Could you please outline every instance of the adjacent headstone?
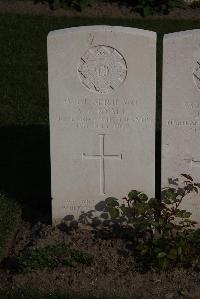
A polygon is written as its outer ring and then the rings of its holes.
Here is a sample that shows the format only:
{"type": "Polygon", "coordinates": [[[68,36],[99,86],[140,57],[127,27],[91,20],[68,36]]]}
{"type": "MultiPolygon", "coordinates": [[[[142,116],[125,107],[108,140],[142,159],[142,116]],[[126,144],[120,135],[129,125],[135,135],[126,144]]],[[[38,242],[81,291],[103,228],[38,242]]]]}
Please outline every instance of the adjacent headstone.
{"type": "MultiPolygon", "coordinates": [[[[181,173],[191,174],[196,181],[200,182],[200,30],[186,31],[164,35],[163,60],[163,92],[162,115],[162,187],[167,186],[170,178],[174,179],[179,178],[181,173]]],[[[192,194],[184,201],[182,207],[191,212],[194,220],[200,221],[200,202],[199,195],[192,194]]]]}
{"type": "Polygon", "coordinates": [[[52,197],[52,211],[54,224],[58,222],[67,215],[73,215],[77,221],[81,213],[93,210],[96,204],[109,197],[123,198],[132,188],[143,191],[149,195],[154,196],[155,174],[155,113],[156,91],[156,33],[139,29],[121,27],[99,26],[88,26],[59,30],[48,33],[48,63],[50,114],[51,171],[52,197]]]}

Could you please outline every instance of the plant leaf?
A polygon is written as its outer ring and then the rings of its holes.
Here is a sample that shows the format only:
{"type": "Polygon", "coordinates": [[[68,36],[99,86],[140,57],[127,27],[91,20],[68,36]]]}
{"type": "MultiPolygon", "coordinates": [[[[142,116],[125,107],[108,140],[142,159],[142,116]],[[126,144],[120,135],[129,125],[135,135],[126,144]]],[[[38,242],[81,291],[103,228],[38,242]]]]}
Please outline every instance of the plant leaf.
{"type": "Polygon", "coordinates": [[[167,254],[164,252],[160,252],[159,254],[158,252],[157,258],[160,258],[158,259],[165,257],[167,254]]]}
{"type": "Polygon", "coordinates": [[[191,181],[193,181],[193,177],[192,179],[191,175],[185,174],[181,174],[181,175],[191,181]]]}
{"type": "Polygon", "coordinates": [[[114,207],[110,207],[109,210],[110,215],[112,219],[116,219],[119,215],[119,210],[118,209],[114,207]]]}
{"type": "Polygon", "coordinates": [[[140,192],[136,190],[131,190],[128,194],[128,198],[132,200],[136,198],[141,192],[140,192]]]}

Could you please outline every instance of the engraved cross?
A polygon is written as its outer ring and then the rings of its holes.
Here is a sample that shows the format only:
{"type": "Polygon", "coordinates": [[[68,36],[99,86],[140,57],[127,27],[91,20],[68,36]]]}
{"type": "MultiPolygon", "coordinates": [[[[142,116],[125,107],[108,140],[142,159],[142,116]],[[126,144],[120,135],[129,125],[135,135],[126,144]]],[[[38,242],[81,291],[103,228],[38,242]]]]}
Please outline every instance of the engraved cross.
{"type": "Polygon", "coordinates": [[[100,142],[100,154],[98,155],[87,155],[84,153],[82,153],[82,159],[91,159],[100,160],[100,193],[101,195],[105,195],[105,165],[104,160],[108,159],[115,160],[122,160],[122,154],[118,155],[105,155],[104,152],[104,134],[99,134],[100,142]]]}

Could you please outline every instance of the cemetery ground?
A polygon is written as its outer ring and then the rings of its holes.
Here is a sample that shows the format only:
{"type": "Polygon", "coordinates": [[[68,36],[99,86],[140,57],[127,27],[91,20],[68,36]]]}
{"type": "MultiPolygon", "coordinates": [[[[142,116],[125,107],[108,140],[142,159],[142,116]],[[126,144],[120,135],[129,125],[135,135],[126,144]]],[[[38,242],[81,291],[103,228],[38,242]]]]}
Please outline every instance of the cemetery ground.
{"type": "MultiPolygon", "coordinates": [[[[0,0],[0,11],[4,12],[28,14],[37,15],[62,16],[73,17],[108,17],[117,18],[115,17],[124,18],[141,18],[141,15],[137,11],[133,9],[131,1],[126,1],[110,0],[99,1],[92,7],[87,7],[83,10],[79,11],[75,9],[61,9],[51,10],[48,3],[48,0],[35,0],[36,3],[34,5],[34,0],[0,0]]],[[[193,8],[188,5],[185,5],[184,8],[177,8],[169,13],[169,15],[160,15],[150,16],[147,18],[159,19],[180,19],[178,18],[187,19],[194,19],[198,20],[200,16],[200,8],[199,3],[193,8]]]]}
{"type": "MultiPolygon", "coordinates": [[[[134,260],[134,249],[125,237],[107,236],[102,233],[77,229],[69,231],[64,227],[51,228],[50,169],[48,107],[47,59],[46,38],[49,31],[74,26],[102,24],[135,27],[154,31],[158,33],[157,77],[161,79],[161,53],[162,37],[164,33],[200,28],[200,21],[190,20],[162,20],[87,18],[74,18],[5,14],[0,14],[0,54],[1,58],[0,121],[0,189],[2,194],[0,200],[0,298],[87,298],[91,297],[108,298],[162,298],[199,298],[200,290],[200,273],[188,270],[176,269],[164,272],[148,271],[140,270],[134,260]],[[31,252],[36,254],[44,267],[25,272],[17,272],[17,266],[15,258],[22,250],[32,250],[38,248],[42,250],[31,252]],[[66,249],[69,266],[61,265],[52,269],[45,266],[50,262],[47,256],[54,257],[56,249],[52,246],[61,244],[61,252],[66,249]],[[41,248],[45,248],[45,254],[41,248]]],[[[157,194],[159,194],[160,182],[160,137],[161,84],[159,80],[157,88],[157,155],[157,194]]],[[[26,267],[33,267],[25,263],[26,267]]]]}

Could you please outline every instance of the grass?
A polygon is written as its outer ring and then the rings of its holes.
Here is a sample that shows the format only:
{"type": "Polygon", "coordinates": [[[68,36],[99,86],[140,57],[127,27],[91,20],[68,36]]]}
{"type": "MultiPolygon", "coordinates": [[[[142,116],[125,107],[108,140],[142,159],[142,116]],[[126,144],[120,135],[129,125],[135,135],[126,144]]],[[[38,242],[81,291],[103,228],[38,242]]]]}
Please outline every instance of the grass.
{"type": "Polygon", "coordinates": [[[59,244],[57,245],[47,246],[43,248],[29,248],[21,252],[20,255],[13,259],[11,265],[11,270],[15,270],[18,272],[29,272],[36,269],[51,268],[55,268],[61,266],[71,267],[75,267],[79,264],[83,264],[88,266],[92,264],[92,256],[85,252],[78,250],[72,249],[68,246],[64,244],[59,244]],[[15,267],[12,266],[15,265],[15,267]]]}
{"type": "Polygon", "coordinates": [[[20,218],[21,211],[20,207],[17,202],[13,200],[9,200],[5,195],[0,194],[0,261],[6,252],[6,248],[7,244],[11,239],[15,231],[20,218]]]}
{"type": "MultiPolygon", "coordinates": [[[[24,202],[23,211],[28,220],[32,217],[37,220],[33,214],[29,215],[33,205],[41,214],[50,212],[50,174],[48,114],[48,90],[46,38],[49,31],[69,27],[101,24],[133,27],[156,31],[158,35],[157,68],[157,128],[159,132],[161,121],[161,100],[162,44],[163,34],[178,31],[195,29],[200,28],[200,21],[194,20],[148,20],[144,19],[136,20],[127,19],[91,18],[76,18],[0,14],[0,74],[1,78],[0,99],[0,136],[1,140],[0,153],[0,189],[5,191],[15,198],[24,202]]],[[[20,212],[19,206],[16,202],[7,200],[4,196],[0,196],[0,259],[3,254],[6,242],[16,227],[18,216],[20,212]]],[[[44,294],[31,290],[9,290],[0,292],[0,298],[25,298],[29,299],[34,298],[40,299],[47,298],[70,299],[81,298],[80,296],[72,295],[44,294]]]]}

